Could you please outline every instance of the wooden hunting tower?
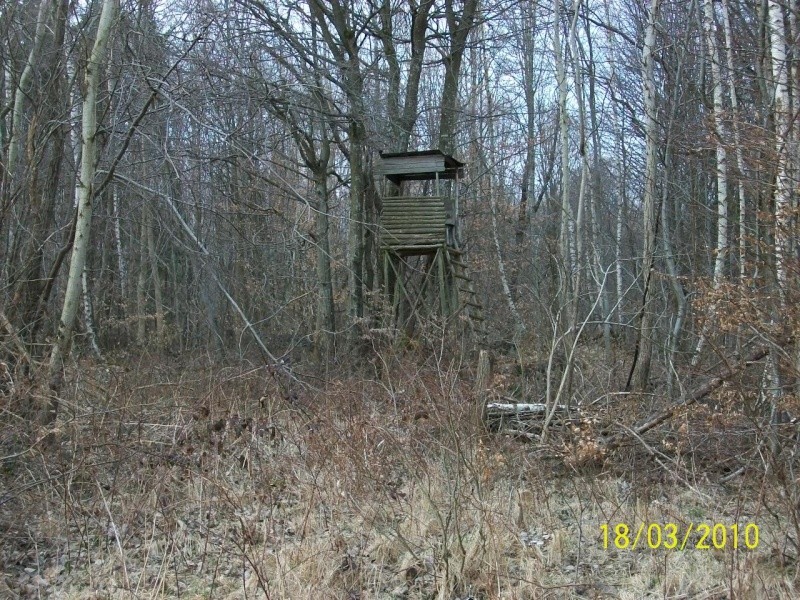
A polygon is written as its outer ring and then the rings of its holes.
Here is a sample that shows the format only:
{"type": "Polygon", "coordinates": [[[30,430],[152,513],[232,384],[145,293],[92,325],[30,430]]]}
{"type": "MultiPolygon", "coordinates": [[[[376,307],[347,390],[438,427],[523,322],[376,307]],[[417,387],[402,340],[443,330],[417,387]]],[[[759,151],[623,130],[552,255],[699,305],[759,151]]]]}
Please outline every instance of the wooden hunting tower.
{"type": "Polygon", "coordinates": [[[463,314],[479,333],[483,333],[483,313],[470,276],[465,251],[460,248],[458,182],[465,164],[438,150],[396,153],[382,153],[378,173],[384,177],[379,233],[383,264],[383,281],[393,326],[412,327],[416,318],[440,313],[447,321],[463,314]],[[387,193],[387,181],[395,186],[387,193]],[[442,188],[450,188],[451,193],[444,192],[442,188]],[[454,181],[451,186],[442,181],[454,181]]]}

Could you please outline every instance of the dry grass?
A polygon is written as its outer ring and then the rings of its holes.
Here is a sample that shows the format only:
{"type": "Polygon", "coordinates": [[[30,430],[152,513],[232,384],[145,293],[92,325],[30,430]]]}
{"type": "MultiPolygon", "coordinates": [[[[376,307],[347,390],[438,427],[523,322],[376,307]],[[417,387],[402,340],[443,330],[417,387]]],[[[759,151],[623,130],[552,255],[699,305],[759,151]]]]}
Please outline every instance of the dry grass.
{"type": "MultiPolygon", "coordinates": [[[[0,520],[2,575],[0,597],[98,598],[477,599],[594,598],[796,598],[797,572],[790,511],[782,511],[782,486],[746,476],[721,485],[676,453],[652,456],[632,447],[597,464],[584,465],[573,453],[583,433],[564,429],[545,448],[501,435],[484,435],[471,424],[470,374],[454,367],[397,360],[375,377],[331,381],[319,390],[297,388],[261,367],[222,368],[200,361],[169,369],[157,361],[144,361],[131,371],[87,365],[75,370],[54,448],[29,442],[38,436],[13,420],[14,399],[6,399],[3,426],[2,456],[19,455],[2,461],[0,520]],[[762,533],[758,550],[603,550],[600,525],[621,523],[757,523],[762,533]]],[[[681,441],[665,435],[659,453],[681,441]]]]}

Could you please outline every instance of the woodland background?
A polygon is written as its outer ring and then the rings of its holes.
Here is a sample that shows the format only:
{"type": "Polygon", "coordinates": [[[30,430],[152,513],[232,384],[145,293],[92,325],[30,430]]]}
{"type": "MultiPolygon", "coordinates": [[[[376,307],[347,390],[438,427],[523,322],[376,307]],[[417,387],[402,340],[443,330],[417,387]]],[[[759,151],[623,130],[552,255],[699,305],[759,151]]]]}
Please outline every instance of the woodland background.
{"type": "MultiPolygon", "coordinates": [[[[768,597],[794,594],[800,522],[795,462],[798,403],[798,257],[800,4],[795,0],[408,0],[340,0],[7,1],[0,8],[0,383],[4,485],[0,489],[11,594],[92,588],[92,564],[88,548],[108,547],[118,593],[179,594],[208,573],[209,527],[202,556],[179,576],[174,544],[186,515],[226,506],[240,530],[241,582],[268,597],[295,597],[321,576],[323,597],[377,597],[403,587],[404,597],[535,597],[608,592],[595,567],[581,572],[580,550],[565,581],[550,570],[571,556],[566,532],[558,549],[538,553],[522,575],[485,540],[505,529],[480,512],[461,532],[467,497],[491,503],[509,490],[509,524],[552,494],[550,460],[572,475],[573,497],[588,493],[643,520],[636,494],[661,498],[666,485],[697,492],[709,520],[732,503],[774,520],[762,563],[722,559],[704,571],[724,580],[700,585],[701,575],[674,577],[665,565],[627,567],[625,588],[710,597],[746,596],[756,580],[768,597]],[[468,164],[460,187],[462,236],[486,318],[487,339],[475,339],[433,314],[406,331],[387,328],[380,264],[378,153],[438,148],[468,164]],[[365,546],[353,551],[354,530],[342,531],[315,573],[285,567],[321,551],[311,532],[382,499],[408,499],[407,515],[420,516],[408,486],[417,481],[439,516],[382,555],[392,574],[367,575],[365,546]],[[336,468],[357,478],[344,511],[292,526],[298,554],[267,567],[257,557],[276,528],[248,539],[244,506],[227,479],[235,467],[248,471],[253,489],[297,490],[297,511],[316,514],[319,497],[340,485],[336,468]],[[541,403],[570,411],[532,433],[529,424],[487,439],[470,414],[475,401],[488,399],[541,403]],[[475,388],[476,346],[496,355],[494,379],[475,388]],[[182,502],[165,503],[138,468],[157,474],[182,502]],[[440,449],[414,459],[430,467],[414,479],[405,447],[440,449]],[[152,516],[170,523],[143,542],[132,533],[152,516]],[[160,544],[160,571],[133,557],[149,544],[160,544]],[[63,550],[73,545],[89,571],[64,567],[63,550]],[[191,473],[200,473],[225,492],[199,492],[191,473]],[[38,507],[26,530],[13,516],[20,506],[38,507]],[[30,539],[57,551],[34,560],[30,539]],[[222,435],[235,430],[238,448],[223,452],[222,435]],[[651,568],[663,569],[654,581],[629,579],[651,568]],[[385,442],[397,455],[370,458],[385,442]],[[325,449],[322,431],[345,444],[325,449]],[[522,489],[536,479],[542,487],[527,497],[522,489]],[[123,498],[141,495],[138,513],[123,498]],[[614,484],[597,490],[599,472],[614,484]]],[[[379,546],[382,530],[361,513],[379,546]]]]}

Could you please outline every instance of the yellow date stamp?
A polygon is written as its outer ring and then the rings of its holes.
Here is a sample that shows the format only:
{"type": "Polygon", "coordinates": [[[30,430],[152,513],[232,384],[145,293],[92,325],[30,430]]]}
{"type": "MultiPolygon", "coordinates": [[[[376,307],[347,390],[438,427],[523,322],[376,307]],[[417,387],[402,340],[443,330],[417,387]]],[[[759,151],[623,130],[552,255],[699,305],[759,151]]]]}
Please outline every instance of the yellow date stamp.
{"type": "Polygon", "coordinates": [[[741,549],[754,550],[759,546],[759,527],[752,522],[744,525],[717,523],[690,523],[683,525],[672,523],[643,523],[633,527],[625,523],[609,524],[601,524],[600,529],[603,549],[615,548],[621,550],[649,549],[682,550],[688,549],[709,550],[741,549]]]}

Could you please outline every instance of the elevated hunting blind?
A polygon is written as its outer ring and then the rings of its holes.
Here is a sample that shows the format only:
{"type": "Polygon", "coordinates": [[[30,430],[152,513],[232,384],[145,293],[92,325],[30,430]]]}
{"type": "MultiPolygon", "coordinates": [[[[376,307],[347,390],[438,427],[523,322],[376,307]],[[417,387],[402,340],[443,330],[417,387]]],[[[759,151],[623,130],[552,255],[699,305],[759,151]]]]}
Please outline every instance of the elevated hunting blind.
{"type": "Polygon", "coordinates": [[[418,317],[439,313],[448,320],[464,314],[479,332],[483,333],[483,315],[467,265],[465,251],[460,248],[458,180],[462,174],[464,163],[438,150],[396,153],[382,153],[378,172],[384,179],[379,233],[383,262],[384,287],[394,326],[411,327],[418,317]]]}

